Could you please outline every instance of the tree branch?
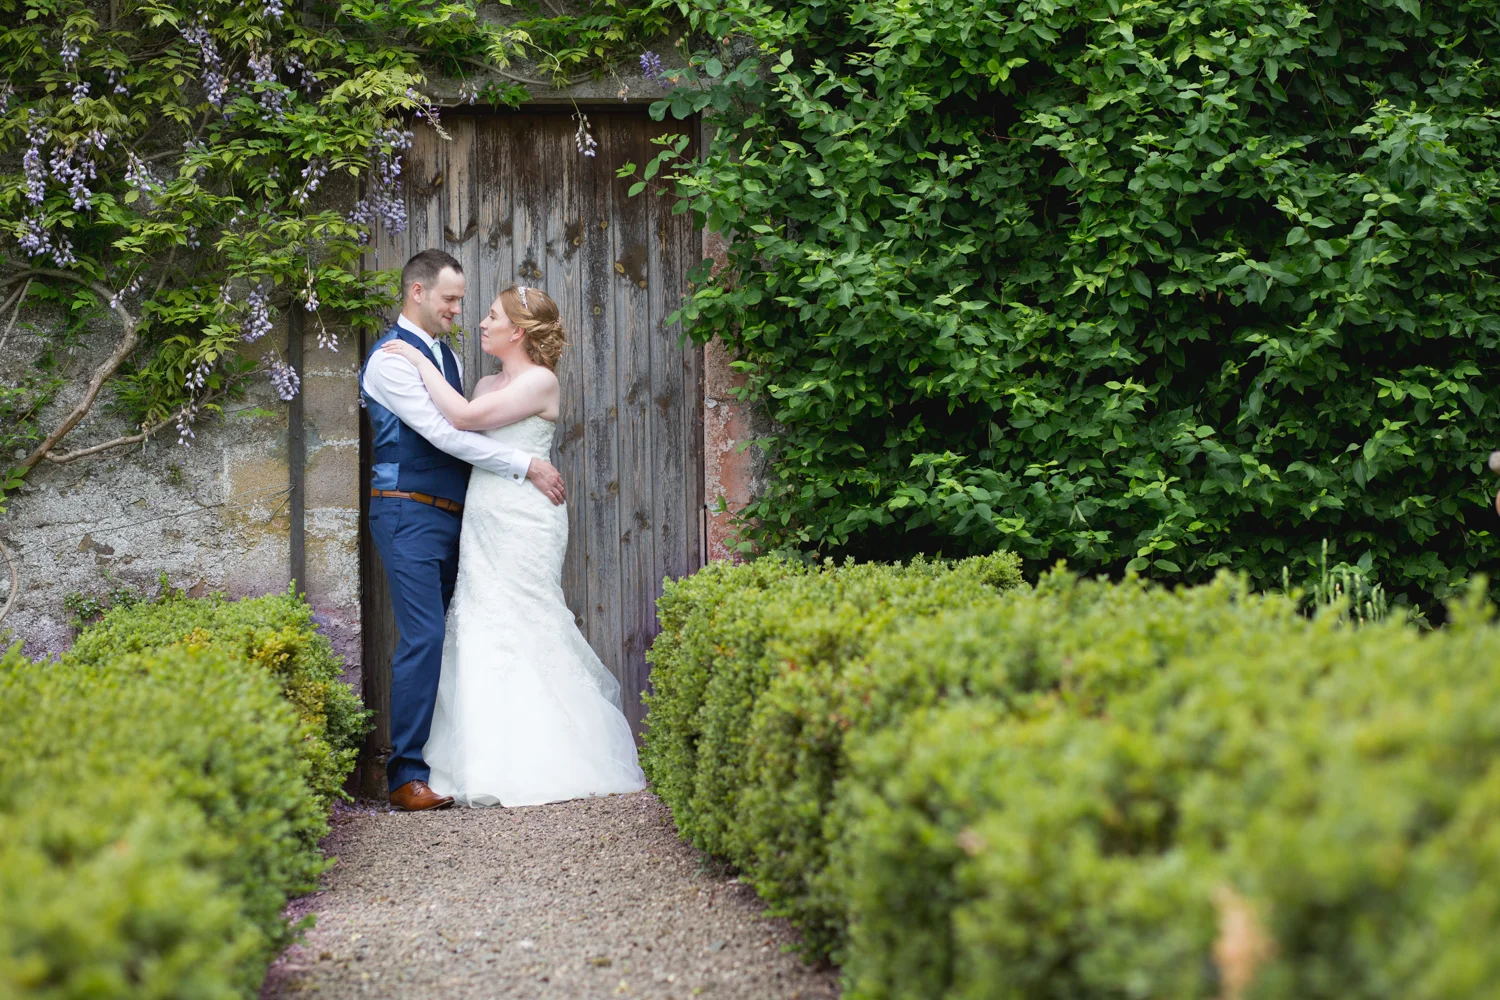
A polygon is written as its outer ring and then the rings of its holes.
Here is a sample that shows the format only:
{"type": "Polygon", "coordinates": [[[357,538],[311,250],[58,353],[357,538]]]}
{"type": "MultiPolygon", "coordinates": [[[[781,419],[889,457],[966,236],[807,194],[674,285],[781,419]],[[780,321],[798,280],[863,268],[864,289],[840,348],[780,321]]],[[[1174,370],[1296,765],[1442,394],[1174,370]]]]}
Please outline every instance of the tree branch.
{"type": "Polygon", "coordinates": [[[0,350],[2,350],[10,335],[19,316],[21,304],[31,285],[32,279],[28,277],[18,292],[5,302],[4,306],[0,306],[0,316],[14,307],[15,311],[0,338],[0,350]]]}
{"type": "MultiPolygon", "coordinates": [[[[91,290],[105,302],[120,319],[124,328],[121,338],[105,361],[96,369],[88,384],[83,397],[61,422],[19,465],[18,471],[24,474],[36,466],[90,411],[104,384],[118,369],[139,342],[139,320],[126,309],[119,297],[102,283],[70,271],[35,268],[9,275],[3,280],[5,285],[35,277],[46,277],[73,282],[91,290]]],[[[158,293],[163,286],[175,255],[175,246],[163,267],[163,274],[155,289],[158,293]]]]}
{"type": "Polygon", "coordinates": [[[45,456],[46,460],[55,464],[65,464],[118,448],[145,442],[165,427],[194,407],[200,407],[216,400],[225,394],[225,390],[219,390],[181,408],[169,417],[142,429],[139,433],[120,437],[71,452],[58,453],[50,452],[45,456]]]}
{"type": "Polygon", "coordinates": [[[0,608],[0,623],[7,617],[17,598],[19,590],[19,577],[15,562],[8,548],[0,541],[0,554],[4,559],[9,569],[10,581],[10,587],[9,594],[3,608],[0,608]]]}

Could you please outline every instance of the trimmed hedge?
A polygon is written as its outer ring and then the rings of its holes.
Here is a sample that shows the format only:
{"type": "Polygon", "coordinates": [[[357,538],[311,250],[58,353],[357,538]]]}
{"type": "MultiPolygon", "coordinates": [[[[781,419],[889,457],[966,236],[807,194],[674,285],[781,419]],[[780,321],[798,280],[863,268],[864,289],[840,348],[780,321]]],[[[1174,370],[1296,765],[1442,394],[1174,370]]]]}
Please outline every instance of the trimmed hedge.
{"type": "MultiPolygon", "coordinates": [[[[1491,946],[1500,913],[1500,671],[1500,635],[1476,609],[1460,610],[1453,627],[1429,635],[1396,623],[1355,628],[1335,613],[1306,619],[1288,599],[1253,595],[1235,578],[1174,592],[1133,580],[1116,584],[1053,573],[1034,587],[985,596],[957,610],[912,619],[882,636],[831,683],[808,685],[783,666],[739,712],[750,719],[739,786],[721,801],[717,826],[751,829],[756,808],[780,811],[783,837],[733,838],[722,853],[752,876],[771,902],[807,930],[810,950],[842,961],[849,998],[1322,998],[1477,998],[1500,990],[1500,955],[1491,946]],[[809,865],[800,884],[779,875],[793,865],[809,865]]],[[[746,664],[729,656],[710,663],[658,663],[667,675],[686,666],[705,695],[746,664]]],[[[694,785],[677,758],[654,758],[653,780],[677,817],[672,791],[694,785]]],[[[730,615],[685,612],[690,580],[673,597],[675,620],[703,626],[730,615]]],[[[764,586],[755,603],[772,604],[780,585],[752,564],[742,571],[764,586]]],[[[721,585],[713,597],[722,607],[736,601],[721,585]]],[[[705,631],[692,644],[712,650],[716,638],[705,631]]],[[[697,715],[719,711],[704,697],[697,715]]],[[[679,703],[673,720],[693,716],[679,703]]]]}
{"type": "Polygon", "coordinates": [[[710,564],[692,577],[666,584],[659,606],[663,630],[651,649],[653,693],[646,696],[650,717],[641,762],[657,793],[669,804],[681,832],[701,849],[736,860],[780,913],[801,913],[825,863],[819,802],[837,776],[838,764],[839,721],[814,705],[884,634],[943,609],[984,600],[1020,583],[1019,561],[1007,552],[950,563],[918,559],[906,565],[857,564],[808,566],[772,557],[741,565],[710,564]],[[817,731],[818,753],[804,754],[803,730],[817,731]]]}
{"type": "Polygon", "coordinates": [[[288,596],[241,602],[174,600],[113,611],[58,663],[29,662],[13,647],[0,661],[0,890],[0,995],[22,997],[241,998],[255,996],[267,962],[293,935],[280,916],[288,894],[311,889],[326,863],[318,849],[331,800],[351,761],[344,751],[365,717],[348,689],[325,676],[337,665],[304,605],[288,596]]]}
{"type": "Polygon", "coordinates": [[[356,693],[340,680],[342,666],[328,639],[317,630],[310,607],[290,592],[234,601],[217,596],[194,600],[170,593],[160,600],[113,608],[80,635],[67,655],[76,662],[102,664],[127,654],[152,652],[181,644],[215,649],[261,668],[273,678],[302,721],[300,753],[308,768],[307,780],[325,808],[342,796],[341,785],[354,765],[369,716],[356,693]]]}

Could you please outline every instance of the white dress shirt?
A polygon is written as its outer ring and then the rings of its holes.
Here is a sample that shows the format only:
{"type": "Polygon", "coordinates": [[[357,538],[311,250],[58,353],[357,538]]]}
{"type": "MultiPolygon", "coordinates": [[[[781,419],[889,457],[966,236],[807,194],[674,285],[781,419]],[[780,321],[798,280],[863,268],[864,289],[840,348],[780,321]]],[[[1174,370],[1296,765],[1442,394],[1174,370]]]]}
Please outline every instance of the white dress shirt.
{"type": "MultiPolygon", "coordinates": [[[[499,443],[481,433],[456,429],[438,410],[414,365],[400,356],[377,351],[370,357],[360,383],[367,394],[439,450],[470,464],[514,480],[524,480],[533,456],[517,448],[499,443]]],[[[442,362],[443,352],[434,352],[435,340],[424,330],[401,314],[396,325],[416,336],[424,345],[436,364],[442,362]]],[[[457,376],[462,378],[461,365],[457,376]]]]}

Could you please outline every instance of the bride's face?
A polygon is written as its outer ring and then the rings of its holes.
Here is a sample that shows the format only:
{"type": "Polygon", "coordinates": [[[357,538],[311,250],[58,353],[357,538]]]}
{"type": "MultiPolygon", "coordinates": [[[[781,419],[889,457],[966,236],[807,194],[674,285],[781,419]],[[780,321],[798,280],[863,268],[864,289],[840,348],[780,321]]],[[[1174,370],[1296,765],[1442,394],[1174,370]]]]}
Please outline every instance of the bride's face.
{"type": "Polygon", "coordinates": [[[483,351],[492,356],[501,357],[519,344],[524,331],[513,323],[504,309],[501,299],[497,297],[491,304],[489,311],[479,324],[481,333],[481,346],[483,351]]]}

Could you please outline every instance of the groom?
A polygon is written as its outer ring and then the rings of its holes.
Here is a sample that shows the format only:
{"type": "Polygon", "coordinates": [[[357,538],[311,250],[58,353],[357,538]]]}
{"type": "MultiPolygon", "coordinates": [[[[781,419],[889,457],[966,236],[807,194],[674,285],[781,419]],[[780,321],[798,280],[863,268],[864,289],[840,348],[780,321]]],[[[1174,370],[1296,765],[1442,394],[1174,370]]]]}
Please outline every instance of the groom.
{"type": "Polygon", "coordinates": [[[466,287],[460,262],[442,250],[429,249],[412,256],[401,271],[402,309],[395,326],[374,343],[361,375],[361,387],[372,430],[372,470],[368,525],[387,576],[400,639],[392,661],[390,740],[393,748],[386,769],[391,803],[408,811],[448,807],[453,798],[436,794],[426,784],[430,772],[421,755],[430,730],[438,686],[446,613],[456,582],[461,515],[471,464],[513,480],[528,479],[556,505],[564,502],[564,483],[552,464],[476,433],[457,430],[438,411],[413,364],[379,349],[396,337],[429,354],[450,384],[462,392],[462,375],[456,355],[438,337],[450,333],[466,287]]]}

